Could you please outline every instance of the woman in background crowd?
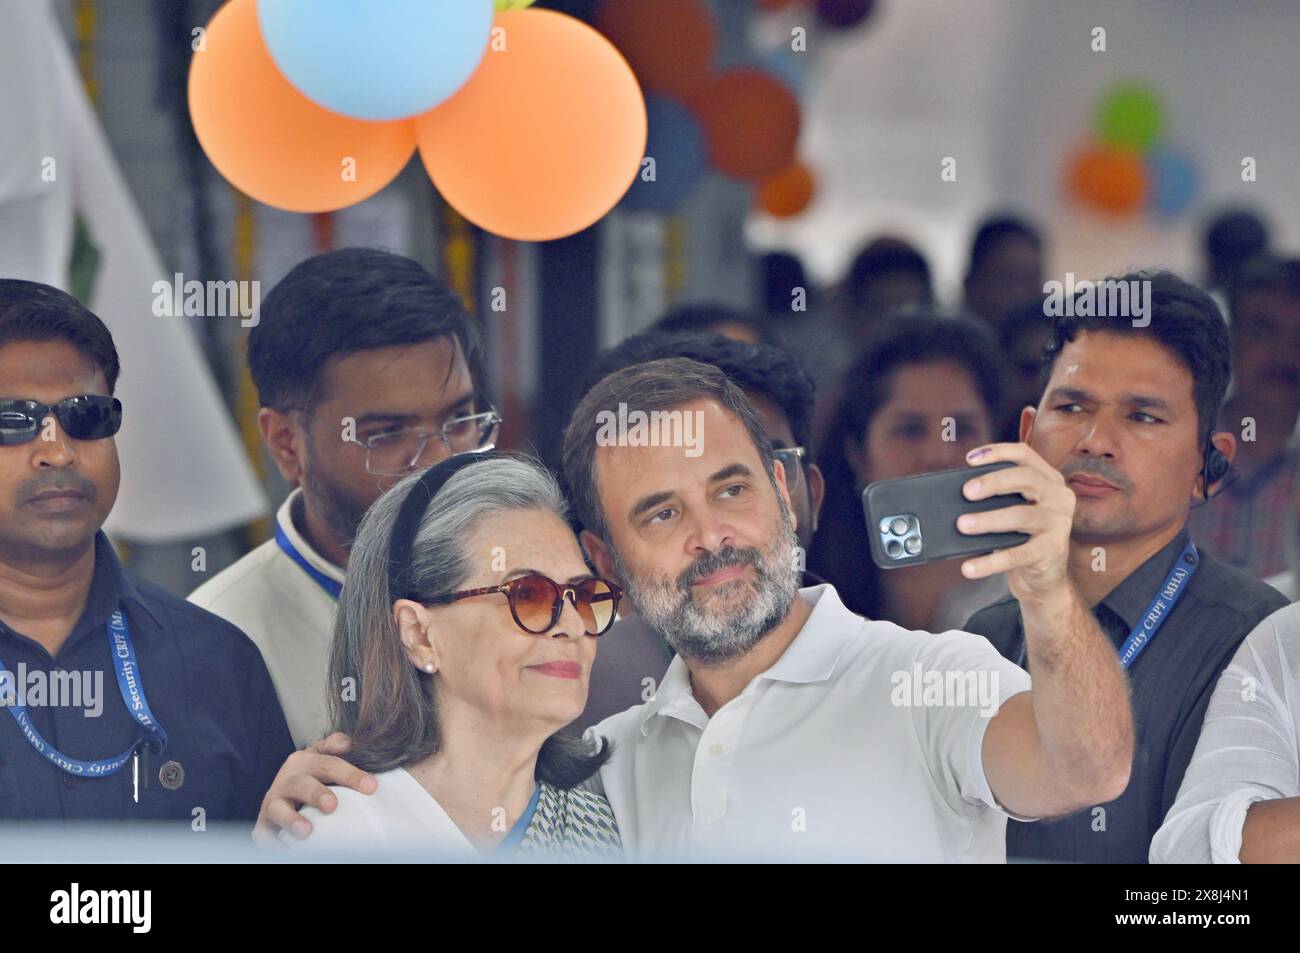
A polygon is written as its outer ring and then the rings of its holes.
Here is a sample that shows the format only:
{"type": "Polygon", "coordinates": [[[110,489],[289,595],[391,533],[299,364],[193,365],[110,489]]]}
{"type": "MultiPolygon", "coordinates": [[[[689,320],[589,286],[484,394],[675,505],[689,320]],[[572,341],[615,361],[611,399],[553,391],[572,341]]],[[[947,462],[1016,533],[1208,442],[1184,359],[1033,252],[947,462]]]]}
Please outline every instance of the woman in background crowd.
{"type": "Polygon", "coordinates": [[[881,572],[872,561],[861,497],[864,487],[875,481],[961,467],[967,452],[992,439],[1001,407],[1000,356],[989,332],[974,322],[928,314],[897,316],[845,376],[843,392],[818,453],[827,486],[819,531],[810,550],[807,568],[833,584],[847,608],[871,618],[891,620],[906,628],[936,631],[961,627],[972,613],[1006,594],[1002,576],[973,582],[961,577],[959,559],[881,572]]]}

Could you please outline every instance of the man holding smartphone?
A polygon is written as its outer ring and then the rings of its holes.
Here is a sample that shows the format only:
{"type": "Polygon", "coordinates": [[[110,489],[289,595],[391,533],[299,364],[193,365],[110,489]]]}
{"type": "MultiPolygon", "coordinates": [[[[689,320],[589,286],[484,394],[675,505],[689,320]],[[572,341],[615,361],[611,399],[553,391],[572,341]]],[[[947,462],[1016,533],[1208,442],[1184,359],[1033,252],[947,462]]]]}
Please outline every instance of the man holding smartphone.
{"type": "MultiPolygon", "coordinates": [[[[1122,669],[1066,573],[1074,498],[1060,475],[1023,444],[990,445],[971,452],[969,462],[1016,464],[967,484],[970,499],[1020,492],[1028,504],[962,517],[961,529],[973,533],[1019,530],[1031,537],[1022,545],[965,561],[969,579],[1003,572],[1024,606],[1034,684],[981,638],[954,631],[927,637],[847,611],[829,584],[801,589],[792,558],[797,536],[784,472],[746,396],[719,369],[685,359],[666,359],[622,369],[597,383],[575,409],[564,440],[565,472],[596,570],[619,580],[638,612],[678,652],[653,700],[601,721],[592,731],[614,747],[597,780],[613,807],[624,845],[634,857],[863,859],[960,862],[1004,860],[1006,816],[1057,816],[1124,790],[1132,759],[1132,726],[1122,669]],[[602,420],[622,407],[640,412],[697,414],[704,439],[695,456],[672,444],[603,439],[602,420]],[[943,694],[901,700],[897,680],[918,671],[986,680],[996,688],[993,710],[943,694]]],[[[263,820],[306,835],[296,804],[332,802],[320,778],[360,789],[368,776],[316,751],[291,756],[264,802],[263,820]]]]}
{"type": "MultiPolygon", "coordinates": [[[[1076,498],[1069,548],[1069,576],[1129,674],[1138,744],[1131,779],[1123,795],[1061,820],[1008,825],[1008,856],[1062,861],[1143,863],[1151,841],[1175,797],[1193,751],[1213,686],[1245,635],[1286,601],[1274,589],[1196,549],[1185,526],[1192,503],[1212,496],[1228,474],[1236,443],[1230,433],[1213,431],[1229,376],[1230,345],[1223,318],[1211,297],[1170,273],[1137,273],[1110,280],[1148,289],[1145,318],[1119,313],[1057,317],[1044,360],[1045,387],[1039,406],[1022,409],[1020,438],[1061,474],[1076,498]]],[[[1005,657],[1026,666],[1024,601],[1013,597],[976,613],[965,628],[986,636],[1005,657]]],[[[1026,667],[1037,680],[1039,672],[1031,641],[1026,667]]]]}

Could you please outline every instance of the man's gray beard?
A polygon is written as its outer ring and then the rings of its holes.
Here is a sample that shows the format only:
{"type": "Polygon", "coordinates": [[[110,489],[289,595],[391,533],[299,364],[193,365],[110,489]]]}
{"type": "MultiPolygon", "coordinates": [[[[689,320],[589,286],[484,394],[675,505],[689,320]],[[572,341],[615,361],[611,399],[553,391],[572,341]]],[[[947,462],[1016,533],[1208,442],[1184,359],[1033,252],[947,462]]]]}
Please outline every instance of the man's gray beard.
{"type": "Polygon", "coordinates": [[[800,585],[794,566],[797,539],[787,507],[782,506],[782,521],[765,552],[754,547],[728,548],[700,557],[673,582],[666,578],[636,578],[611,546],[613,563],[632,605],[650,627],[661,635],[680,656],[704,664],[722,664],[743,655],[760,642],[788,613],[800,585]],[[707,612],[695,604],[691,583],[728,566],[752,564],[756,575],[752,583],[740,578],[715,587],[713,591],[735,586],[752,586],[754,597],[743,599],[734,611],[707,612]]]}

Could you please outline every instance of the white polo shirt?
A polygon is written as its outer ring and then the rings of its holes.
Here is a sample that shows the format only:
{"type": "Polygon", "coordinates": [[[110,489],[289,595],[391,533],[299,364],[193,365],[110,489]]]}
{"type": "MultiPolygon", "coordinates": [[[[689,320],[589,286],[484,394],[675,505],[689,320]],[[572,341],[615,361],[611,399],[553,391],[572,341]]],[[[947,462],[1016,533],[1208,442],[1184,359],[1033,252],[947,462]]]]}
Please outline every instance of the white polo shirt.
{"type": "Polygon", "coordinates": [[[800,590],[799,596],[814,606],[810,617],[780,659],[709,719],[694,697],[683,659],[675,658],[653,700],[606,719],[590,730],[614,743],[614,754],[592,784],[608,796],[629,856],[651,860],[672,857],[947,862],[1004,862],[1006,817],[994,799],[982,767],[982,741],[992,712],[1007,698],[1030,689],[1029,674],[1004,659],[983,637],[956,631],[934,634],[904,630],[893,623],[866,620],[846,609],[830,584],[800,590]]]}
{"type": "Polygon", "coordinates": [[[263,544],[192,592],[188,600],[226,619],[244,631],[260,649],[294,740],[299,748],[314,743],[328,733],[330,727],[326,708],[328,663],[337,601],[326,586],[342,586],[344,571],[317,553],[298,532],[290,515],[302,496],[299,488],[289,495],[277,513],[277,524],[287,544],[304,562],[299,564],[275,538],[263,544]]]}

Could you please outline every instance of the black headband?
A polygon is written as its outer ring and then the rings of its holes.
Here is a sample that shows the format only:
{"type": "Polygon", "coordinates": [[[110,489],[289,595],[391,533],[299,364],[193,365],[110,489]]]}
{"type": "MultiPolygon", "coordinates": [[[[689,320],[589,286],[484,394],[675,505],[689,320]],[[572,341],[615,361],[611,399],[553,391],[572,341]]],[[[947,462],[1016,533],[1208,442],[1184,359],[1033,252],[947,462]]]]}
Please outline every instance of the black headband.
{"type": "Polygon", "coordinates": [[[490,459],[501,459],[505,455],[492,451],[460,453],[423,471],[403,501],[393,526],[390,538],[388,569],[388,579],[390,603],[399,598],[414,598],[409,591],[409,571],[413,548],[419,525],[430,502],[454,474],[474,463],[490,459]]]}

